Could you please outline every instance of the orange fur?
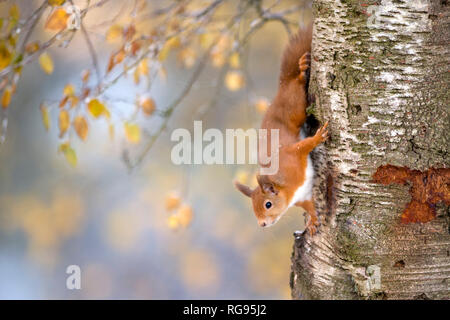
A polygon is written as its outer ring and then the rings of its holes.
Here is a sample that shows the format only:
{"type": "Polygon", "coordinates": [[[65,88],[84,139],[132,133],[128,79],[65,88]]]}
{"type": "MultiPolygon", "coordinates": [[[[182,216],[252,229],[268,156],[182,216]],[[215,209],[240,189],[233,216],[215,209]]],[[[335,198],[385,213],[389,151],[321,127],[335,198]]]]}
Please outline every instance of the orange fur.
{"type": "MultiPolygon", "coordinates": [[[[264,116],[261,127],[268,130],[267,150],[270,150],[270,129],[279,129],[280,148],[279,153],[279,171],[273,175],[258,175],[258,186],[253,190],[237,182],[236,187],[245,195],[251,197],[255,214],[261,226],[269,226],[277,222],[280,217],[289,208],[297,190],[304,185],[307,175],[308,155],[316,146],[326,140],[328,133],[326,128],[328,123],[318,130],[314,136],[299,141],[300,130],[306,120],[307,97],[306,88],[306,72],[310,65],[310,58],[312,29],[311,25],[307,29],[299,31],[297,35],[293,37],[284,52],[281,67],[280,80],[278,92],[271,105],[264,116]],[[271,208],[266,208],[269,201],[271,208]]],[[[315,231],[318,221],[312,198],[296,202],[295,205],[300,206],[306,210],[310,217],[307,227],[312,235],[315,231]]]]}

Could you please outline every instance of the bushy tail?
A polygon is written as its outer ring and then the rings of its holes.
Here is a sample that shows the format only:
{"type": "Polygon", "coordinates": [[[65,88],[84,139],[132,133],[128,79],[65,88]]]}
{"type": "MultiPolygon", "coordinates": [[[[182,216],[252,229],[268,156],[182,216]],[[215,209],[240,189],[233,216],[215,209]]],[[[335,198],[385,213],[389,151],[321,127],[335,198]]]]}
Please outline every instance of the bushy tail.
{"type": "Polygon", "coordinates": [[[305,52],[311,52],[312,30],[312,23],[306,27],[299,30],[297,34],[290,39],[289,43],[284,52],[282,60],[280,78],[280,83],[286,82],[290,80],[294,79],[299,76],[300,72],[299,67],[299,60],[305,52]]]}

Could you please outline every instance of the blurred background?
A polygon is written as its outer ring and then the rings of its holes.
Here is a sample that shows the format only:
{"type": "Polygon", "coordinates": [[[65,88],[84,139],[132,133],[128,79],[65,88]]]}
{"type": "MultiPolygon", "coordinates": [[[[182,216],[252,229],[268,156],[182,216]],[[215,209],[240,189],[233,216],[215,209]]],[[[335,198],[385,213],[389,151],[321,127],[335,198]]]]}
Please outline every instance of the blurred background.
{"type": "MultiPolygon", "coordinates": [[[[189,92],[170,117],[166,128],[140,162],[130,170],[127,161],[138,158],[163,121],[163,117],[136,115],[135,101],[139,95],[151,96],[157,110],[163,110],[176,99],[195,70],[173,49],[161,63],[167,75],[154,78],[150,87],[146,81],[135,82],[132,73],[126,74],[101,96],[111,113],[110,119],[95,119],[86,113],[89,129],[85,142],[72,130],[59,139],[58,118],[58,102],[67,83],[79,87],[81,71],[92,67],[91,57],[85,40],[80,33],[75,34],[68,44],[52,46],[48,52],[52,59],[55,70],[48,75],[38,60],[24,66],[14,95],[8,107],[2,110],[2,120],[7,122],[5,140],[0,146],[0,299],[289,299],[290,260],[294,231],[303,229],[304,219],[300,209],[293,208],[273,227],[265,229],[259,227],[253,214],[250,200],[235,190],[232,181],[238,179],[254,186],[256,165],[173,165],[170,158],[171,149],[176,143],[170,141],[170,133],[178,127],[192,131],[194,119],[203,119],[203,130],[210,128],[258,128],[267,102],[276,94],[280,60],[288,35],[282,23],[273,21],[256,30],[241,51],[239,64],[235,60],[225,74],[235,67],[243,77],[234,86],[225,80],[224,89],[218,90],[222,69],[209,61],[189,92]],[[66,285],[66,267],[77,264],[81,269],[81,290],[67,290],[66,285]],[[124,119],[130,119],[141,129],[139,139],[130,139],[130,133],[123,129],[124,119]],[[77,158],[76,165],[70,161],[59,146],[68,141],[77,158]],[[44,101],[48,107],[49,131],[43,126],[41,105],[44,101]]],[[[101,24],[118,11],[123,11],[123,1],[110,1],[86,14],[84,22],[95,47],[101,72],[105,72],[111,54],[119,45],[106,39],[111,24],[101,24]]],[[[17,5],[24,20],[40,6],[43,1],[0,1],[0,15],[6,19],[11,6],[17,5]]],[[[53,35],[43,26],[51,10],[45,12],[30,38],[44,42],[53,35]]],[[[310,7],[303,3],[304,9],[295,11],[290,20],[300,24],[310,19],[310,7]]],[[[239,1],[229,1],[215,14],[224,16],[231,15],[239,1]]],[[[299,1],[268,1],[263,7],[281,6],[279,10],[294,5],[299,1]]],[[[165,7],[171,1],[145,1],[149,11],[165,7]]],[[[133,16],[125,14],[114,21],[116,25],[126,25],[133,16]]],[[[250,27],[255,17],[249,14],[244,23],[250,27]]],[[[197,4],[200,8],[212,2],[203,0],[197,4]]],[[[137,26],[138,31],[150,27],[144,23],[137,26]]],[[[85,1],[78,1],[81,8],[85,7],[85,1]]],[[[197,63],[199,55],[191,58],[197,63]]]]}

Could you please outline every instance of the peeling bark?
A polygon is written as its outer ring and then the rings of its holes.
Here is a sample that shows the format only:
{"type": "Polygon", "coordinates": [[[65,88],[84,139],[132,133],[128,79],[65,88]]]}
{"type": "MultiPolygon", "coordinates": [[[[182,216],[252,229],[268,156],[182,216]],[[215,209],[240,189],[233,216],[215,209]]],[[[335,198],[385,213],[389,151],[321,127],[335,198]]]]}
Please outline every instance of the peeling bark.
{"type": "Polygon", "coordinates": [[[450,60],[450,7],[447,1],[416,1],[384,0],[378,5],[367,7],[356,1],[316,0],[314,4],[314,26],[311,83],[310,92],[314,93],[314,114],[322,121],[330,120],[331,140],[317,149],[313,155],[316,177],[314,191],[316,206],[322,222],[317,235],[296,234],[292,263],[291,285],[293,299],[450,299],[450,250],[449,207],[444,202],[436,206],[436,218],[429,222],[402,224],[399,217],[411,199],[408,186],[375,184],[372,178],[378,167],[387,164],[423,171],[433,168],[448,168],[450,164],[449,64],[450,60]]]}

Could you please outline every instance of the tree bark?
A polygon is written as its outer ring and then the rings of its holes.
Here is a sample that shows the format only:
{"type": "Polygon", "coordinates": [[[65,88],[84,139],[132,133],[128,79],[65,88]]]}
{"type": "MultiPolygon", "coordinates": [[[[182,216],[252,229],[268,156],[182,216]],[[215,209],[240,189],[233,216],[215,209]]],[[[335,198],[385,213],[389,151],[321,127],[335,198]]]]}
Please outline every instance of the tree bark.
{"type": "MultiPolygon", "coordinates": [[[[316,174],[314,192],[316,207],[321,219],[320,233],[313,235],[296,233],[292,260],[291,286],[293,299],[450,299],[450,251],[449,206],[444,203],[430,204],[430,210],[437,210],[434,219],[425,223],[403,223],[400,217],[411,200],[410,183],[385,185],[374,182],[373,175],[380,166],[388,164],[416,170],[421,174],[432,168],[449,168],[450,120],[449,110],[450,10],[448,0],[384,1],[374,6],[367,6],[358,1],[340,0],[316,0],[313,7],[315,17],[310,91],[315,97],[314,114],[322,121],[330,120],[330,140],[314,152],[313,157],[316,174]]],[[[448,195],[448,180],[442,179],[448,195]]],[[[426,188],[427,181],[424,177],[422,181],[426,188]]]]}

